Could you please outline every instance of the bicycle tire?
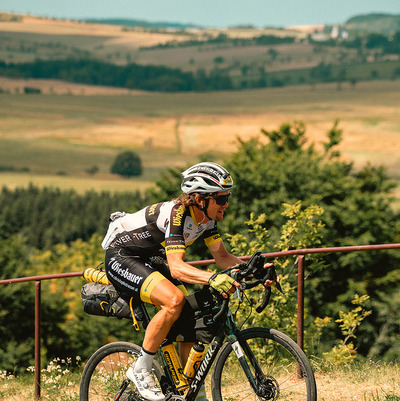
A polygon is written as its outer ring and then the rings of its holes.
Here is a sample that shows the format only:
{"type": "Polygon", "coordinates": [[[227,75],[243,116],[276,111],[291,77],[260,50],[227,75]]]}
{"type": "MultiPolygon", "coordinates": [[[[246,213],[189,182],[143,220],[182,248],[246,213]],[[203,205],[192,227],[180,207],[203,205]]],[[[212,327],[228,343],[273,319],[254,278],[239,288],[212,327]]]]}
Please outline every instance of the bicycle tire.
{"type": "MultiPolygon", "coordinates": [[[[113,342],[105,345],[97,350],[89,359],[83,371],[80,384],[79,401],[112,401],[119,390],[121,385],[126,378],[126,372],[131,364],[137,359],[141,349],[138,345],[127,342],[113,342]]],[[[135,386],[131,382],[121,397],[119,401],[126,401],[139,400],[138,394],[135,386]]],[[[157,379],[160,380],[162,376],[162,369],[156,360],[153,363],[153,371],[157,379]]]]}
{"type": "Polygon", "coordinates": [[[257,327],[239,331],[238,338],[253,376],[257,378],[257,389],[253,390],[230,343],[225,343],[217,355],[211,383],[213,401],[230,401],[251,400],[274,401],[280,399],[287,401],[317,401],[317,392],[314,374],[306,356],[299,346],[285,334],[273,329],[257,327]],[[299,365],[303,377],[299,378],[297,367],[299,365]],[[250,353],[254,355],[253,362],[249,357],[250,353]],[[255,369],[260,369],[257,375],[255,369]],[[247,346],[251,352],[246,351],[247,346]]]}

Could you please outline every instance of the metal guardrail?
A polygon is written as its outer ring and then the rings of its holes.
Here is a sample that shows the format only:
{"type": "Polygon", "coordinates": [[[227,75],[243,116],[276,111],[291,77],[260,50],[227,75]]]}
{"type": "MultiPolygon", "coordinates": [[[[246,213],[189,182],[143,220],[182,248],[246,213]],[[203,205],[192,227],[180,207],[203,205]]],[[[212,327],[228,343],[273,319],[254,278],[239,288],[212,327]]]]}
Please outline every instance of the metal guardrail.
{"type": "MultiPolygon", "coordinates": [[[[336,253],[366,251],[381,250],[400,249],[400,244],[384,244],[382,245],[370,245],[341,247],[319,248],[302,249],[280,252],[264,253],[263,255],[268,259],[292,256],[298,256],[298,280],[297,303],[297,343],[302,349],[304,344],[304,270],[305,272],[304,263],[305,255],[309,254],[326,253],[336,253]]],[[[40,343],[40,338],[41,316],[40,312],[41,308],[41,281],[45,280],[76,277],[82,276],[82,272],[66,273],[27,277],[4,280],[0,280],[0,285],[34,281],[35,283],[35,398],[37,401],[40,397],[41,348],[40,343]]],[[[209,265],[215,263],[214,259],[207,260],[188,262],[190,265],[197,266],[209,265]]],[[[250,259],[251,255],[240,257],[240,259],[245,260],[250,259]]]]}

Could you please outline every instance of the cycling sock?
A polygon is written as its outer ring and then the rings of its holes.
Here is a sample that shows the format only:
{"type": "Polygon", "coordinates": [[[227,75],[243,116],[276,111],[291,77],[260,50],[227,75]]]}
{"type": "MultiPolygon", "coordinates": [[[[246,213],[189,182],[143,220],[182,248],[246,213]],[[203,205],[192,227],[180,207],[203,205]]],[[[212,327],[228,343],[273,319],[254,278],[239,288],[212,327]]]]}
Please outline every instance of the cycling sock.
{"type": "Polygon", "coordinates": [[[134,366],[134,370],[135,372],[139,372],[143,369],[145,369],[151,371],[152,367],[152,365],[155,354],[146,350],[142,347],[141,350],[139,357],[135,363],[134,366]]]}

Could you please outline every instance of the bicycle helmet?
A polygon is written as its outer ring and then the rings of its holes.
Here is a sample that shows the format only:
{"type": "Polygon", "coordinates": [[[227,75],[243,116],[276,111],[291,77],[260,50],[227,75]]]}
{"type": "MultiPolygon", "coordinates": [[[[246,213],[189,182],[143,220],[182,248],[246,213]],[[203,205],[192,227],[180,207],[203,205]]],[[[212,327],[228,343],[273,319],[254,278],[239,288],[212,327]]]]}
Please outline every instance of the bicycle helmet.
{"type": "Polygon", "coordinates": [[[181,188],[183,192],[188,194],[195,193],[207,194],[212,193],[229,190],[235,187],[230,173],[224,168],[217,163],[209,162],[203,162],[195,165],[182,172],[183,179],[182,181],[181,188]]]}

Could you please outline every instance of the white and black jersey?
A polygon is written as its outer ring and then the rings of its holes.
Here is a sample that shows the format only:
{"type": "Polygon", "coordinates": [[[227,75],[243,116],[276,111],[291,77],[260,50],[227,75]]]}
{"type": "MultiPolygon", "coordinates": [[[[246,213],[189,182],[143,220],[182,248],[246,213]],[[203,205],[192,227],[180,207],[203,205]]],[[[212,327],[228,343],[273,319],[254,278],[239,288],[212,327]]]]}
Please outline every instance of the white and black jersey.
{"type": "Polygon", "coordinates": [[[216,222],[211,220],[204,224],[198,224],[195,217],[192,206],[187,207],[177,204],[173,201],[169,201],[151,205],[133,214],[118,212],[110,216],[113,220],[110,224],[108,231],[102,243],[103,249],[123,249],[133,255],[148,258],[154,256],[165,256],[172,253],[185,253],[186,248],[202,235],[207,246],[216,242],[221,241],[216,222]]]}

